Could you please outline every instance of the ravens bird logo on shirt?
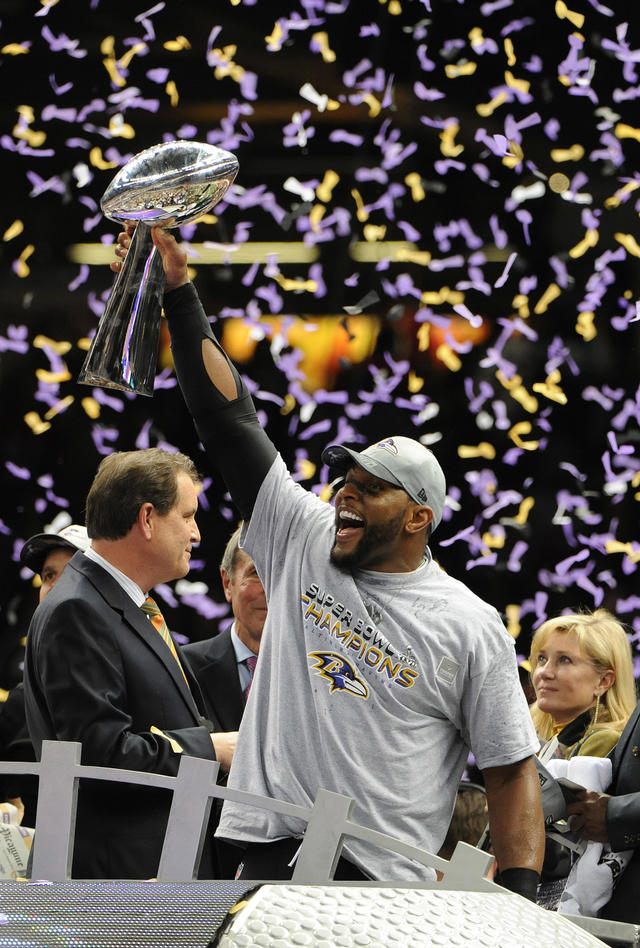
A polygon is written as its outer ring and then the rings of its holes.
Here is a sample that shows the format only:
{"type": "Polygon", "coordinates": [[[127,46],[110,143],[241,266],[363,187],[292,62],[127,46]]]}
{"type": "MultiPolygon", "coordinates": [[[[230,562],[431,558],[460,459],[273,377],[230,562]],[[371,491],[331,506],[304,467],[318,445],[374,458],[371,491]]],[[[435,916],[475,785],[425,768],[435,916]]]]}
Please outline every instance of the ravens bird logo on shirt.
{"type": "Polygon", "coordinates": [[[354,668],[347,660],[338,653],[328,652],[313,652],[308,656],[316,661],[315,667],[318,675],[331,683],[330,694],[337,690],[345,691],[363,698],[367,698],[369,693],[368,686],[358,677],[354,668]]]}

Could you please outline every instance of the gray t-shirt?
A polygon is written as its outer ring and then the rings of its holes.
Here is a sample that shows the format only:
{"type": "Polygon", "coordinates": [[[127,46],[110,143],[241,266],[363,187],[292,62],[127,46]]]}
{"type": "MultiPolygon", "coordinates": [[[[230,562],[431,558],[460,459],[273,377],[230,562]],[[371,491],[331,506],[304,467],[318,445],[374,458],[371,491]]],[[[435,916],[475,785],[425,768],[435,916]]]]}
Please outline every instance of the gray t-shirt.
{"type": "MultiPolygon", "coordinates": [[[[538,744],[518,676],[514,646],[496,610],[442,570],[430,557],[416,571],[398,574],[365,570],[341,571],[328,559],[335,532],[334,508],[294,482],[278,456],[263,483],[242,546],[252,556],[265,587],[269,610],[250,698],[244,714],[228,785],[309,807],[321,787],[356,798],[351,819],[436,853],[443,843],[453,810],[457,788],[471,748],[481,769],[517,762],[537,752],[538,744]]],[[[300,820],[226,801],[217,835],[241,841],[265,841],[304,834],[304,824],[300,820]]],[[[430,872],[416,863],[355,840],[346,839],[345,853],[375,880],[420,880],[430,872]]]]}

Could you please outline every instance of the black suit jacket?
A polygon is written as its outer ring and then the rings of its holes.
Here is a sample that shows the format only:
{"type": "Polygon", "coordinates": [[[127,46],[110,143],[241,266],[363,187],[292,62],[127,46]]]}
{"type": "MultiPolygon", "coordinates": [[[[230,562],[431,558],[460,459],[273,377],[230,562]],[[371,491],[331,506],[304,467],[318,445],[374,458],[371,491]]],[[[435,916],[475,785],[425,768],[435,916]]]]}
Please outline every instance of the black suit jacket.
{"type": "Polygon", "coordinates": [[[239,728],[244,708],[244,698],[239,677],[236,658],[232,643],[230,630],[226,629],[209,639],[188,644],[182,647],[181,651],[186,657],[200,686],[208,716],[218,724],[221,731],[235,731],[239,728]]]}
{"type": "MultiPolygon", "coordinates": [[[[182,647],[181,653],[186,659],[198,681],[204,700],[208,716],[220,731],[235,731],[239,729],[245,702],[238,672],[236,657],[231,638],[231,631],[227,629],[206,640],[190,643],[182,647]]],[[[233,879],[241,857],[238,847],[224,840],[214,839],[214,866],[217,877],[224,879],[233,879]]],[[[222,804],[217,803],[212,812],[211,828],[216,829],[222,804]]]]}
{"type": "MultiPolygon", "coordinates": [[[[55,587],[36,609],[27,636],[24,677],[27,723],[37,756],[44,738],[82,742],[82,763],[176,775],[182,753],[211,760],[215,756],[198,686],[194,679],[189,687],[167,645],[142,612],[109,573],[79,551],[71,560],[55,587]]],[[[74,878],[150,878],[156,875],[171,798],[170,791],[85,780],[80,787],[73,871],[74,878]]],[[[200,876],[212,876],[210,847],[205,847],[200,876]]]]}
{"type": "Polygon", "coordinates": [[[612,797],[607,804],[607,835],[613,851],[633,849],[633,857],[620,877],[611,900],[599,913],[600,917],[640,924],[640,708],[639,704],[629,719],[618,743],[608,755],[612,762],[612,782],[607,791],[612,797]]]}

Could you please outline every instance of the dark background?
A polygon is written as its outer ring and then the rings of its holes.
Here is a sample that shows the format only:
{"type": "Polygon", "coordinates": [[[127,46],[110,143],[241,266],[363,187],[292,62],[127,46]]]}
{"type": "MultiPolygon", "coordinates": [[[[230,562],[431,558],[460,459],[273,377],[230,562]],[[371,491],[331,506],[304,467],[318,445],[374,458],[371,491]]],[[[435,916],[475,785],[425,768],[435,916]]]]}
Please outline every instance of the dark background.
{"type": "Polygon", "coordinates": [[[20,674],[21,644],[37,594],[17,558],[24,539],[67,517],[82,523],[84,496],[103,453],[160,444],[190,453],[207,479],[199,520],[203,541],[187,582],[159,591],[171,627],[190,639],[211,635],[226,618],[216,565],[237,516],[200,448],[163,349],[154,398],[95,391],[75,383],[86,354],[81,341],[93,334],[112,282],[107,265],[83,267],[69,259],[73,243],[113,241],[119,227],[100,215],[99,200],[120,166],[136,152],[172,137],[208,141],[236,153],[241,168],[231,192],[215,209],[217,221],[183,229],[184,241],[227,243],[305,240],[319,249],[317,264],[279,266],[285,279],[316,280],[316,290],[282,290],[265,264],[193,265],[199,292],[219,334],[234,319],[265,335],[243,368],[273,440],[305,486],[319,491],[328,481],[319,453],[332,440],[363,444],[394,433],[419,437],[435,449],[448,477],[450,502],[432,547],[443,566],[500,609],[525,655],[533,627],[550,614],[605,605],[627,623],[634,643],[640,631],[637,577],[639,478],[638,298],[639,230],[638,26],[630,3],[572,2],[566,16],[551,3],[363,2],[150,3],[89,0],[51,4],[0,1],[0,155],[2,162],[0,321],[0,397],[2,406],[0,648],[0,686],[9,687],[20,674]],[[343,319],[318,391],[295,368],[299,353],[273,337],[267,315],[304,317],[311,349],[328,316],[343,319]],[[349,254],[354,241],[411,240],[432,259],[357,263],[349,254]],[[369,358],[357,364],[339,356],[356,325],[348,308],[363,310],[374,340],[369,358]],[[314,192],[330,169],[340,178],[328,197],[304,200],[284,185],[292,177],[314,192]],[[482,324],[473,331],[447,298],[433,302],[444,286],[456,292],[482,324]],[[305,82],[338,106],[321,111],[300,93],[305,82]],[[548,178],[559,171],[568,178],[565,194],[553,192],[548,178]],[[545,309],[536,306],[554,281],[560,293],[545,309]],[[580,312],[593,312],[591,339],[580,330],[580,312]],[[316,232],[310,225],[317,204],[326,207],[316,232]],[[443,342],[458,351],[455,366],[439,348],[443,342]],[[497,284],[512,253],[517,255],[502,286],[497,284]],[[590,231],[598,241],[580,245],[590,231]]]}

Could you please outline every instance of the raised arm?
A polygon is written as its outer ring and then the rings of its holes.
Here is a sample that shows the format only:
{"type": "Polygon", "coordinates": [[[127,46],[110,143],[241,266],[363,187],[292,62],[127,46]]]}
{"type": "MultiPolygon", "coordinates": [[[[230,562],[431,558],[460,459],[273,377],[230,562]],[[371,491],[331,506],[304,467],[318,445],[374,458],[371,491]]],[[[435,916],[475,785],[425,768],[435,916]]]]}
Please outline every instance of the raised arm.
{"type": "MultiPolygon", "coordinates": [[[[249,519],[261,484],[276,456],[276,449],[261,427],[250,395],[239,374],[213,335],[208,319],[188,274],[186,255],[169,231],[156,226],[152,231],[154,244],[161,256],[166,277],[164,307],[170,331],[173,355],[178,381],[198,434],[212,463],[217,466],[234,501],[244,519],[249,519]]],[[[125,257],[130,241],[130,230],[118,236],[118,256],[125,257]]],[[[116,262],[111,268],[117,270],[122,263],[116,262]]]]}

